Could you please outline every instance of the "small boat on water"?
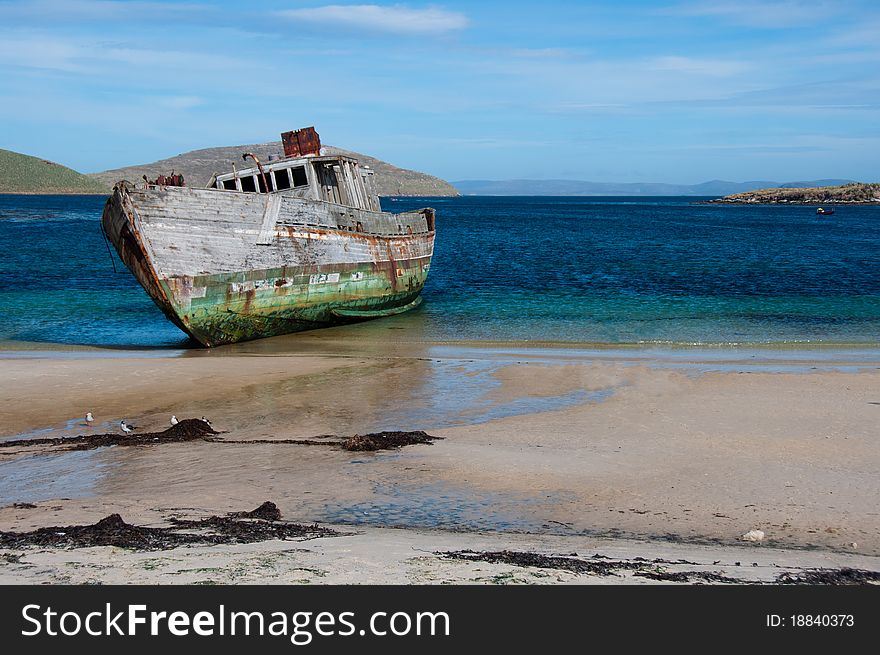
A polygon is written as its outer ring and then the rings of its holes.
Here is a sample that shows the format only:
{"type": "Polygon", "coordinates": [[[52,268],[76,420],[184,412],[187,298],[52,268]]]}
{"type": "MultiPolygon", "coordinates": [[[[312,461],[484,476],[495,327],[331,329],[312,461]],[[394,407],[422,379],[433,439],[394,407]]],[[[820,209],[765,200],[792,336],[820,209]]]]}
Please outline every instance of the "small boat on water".
{"type": "Polygon", "coordinates": [[[835,211],[831,208],[827,209],[821,207],[816,210],[817,215],[833,215],[835,211]]]}
{"type": "Polygon", "coordinates": [[[212,176],[206,188],[185,187],[183,176],[172,174],[136,185],[124,180],[117,183],[103,210],[102,228],[124,263],[168,318],[200,344],[212,346],[392,315],[418,307],[431,263],[435,233],[435,212],[431,207],[402,213],[383,212],[372,179],[373,171],[347,156],[322,154],[319,135],[312,127],[281,134],[285,156],[263,163],[250,153],[242,154],[256,166],[212,176]]]}

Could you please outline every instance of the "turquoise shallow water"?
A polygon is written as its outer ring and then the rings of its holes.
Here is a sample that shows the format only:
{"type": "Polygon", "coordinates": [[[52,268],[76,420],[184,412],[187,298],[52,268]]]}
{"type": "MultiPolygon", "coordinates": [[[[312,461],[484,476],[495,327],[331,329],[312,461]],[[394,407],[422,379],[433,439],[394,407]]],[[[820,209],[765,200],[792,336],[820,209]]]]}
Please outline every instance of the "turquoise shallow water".
{"type": "MultiPolygon", "coordinates": [[[[383,200],[384,208],[395,212],[430,204],[439,211],[436,250],[423,307],[412,313],[345,329],[346,338],[381,336],[426,341],[548,341],[603,344],[755,344],[878,345],[880,341],[880,207],[840,207],[832,217],[816,216],[814,207],[701,205],[692,198],[631,198],[465,197],[383,200]]],[[[0,196],[0,341],[93,346],[149,348],[187,347],[186,337],[167,321],[117,259],[115,273],[98,225],[104,198],[75,196],[0,196]]]]}

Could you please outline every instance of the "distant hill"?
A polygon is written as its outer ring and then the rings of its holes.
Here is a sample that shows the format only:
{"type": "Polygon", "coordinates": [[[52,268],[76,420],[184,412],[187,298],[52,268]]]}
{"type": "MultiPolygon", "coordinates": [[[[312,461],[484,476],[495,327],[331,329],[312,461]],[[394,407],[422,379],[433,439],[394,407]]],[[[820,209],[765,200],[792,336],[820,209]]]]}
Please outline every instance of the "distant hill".
{"type": "Polygon", "coordinates": [[[470,180],[456,181],[452,183],[463,195],[483,195],[514,196],[520,195],[575,196],[663,196],[672,195],[695,196],[715,196],[731,194],[769,187],[799,188],[838,185],[853,182],[849,180],[820,180],[782,183],[766,181],[733,182],[716,180],[693,185],[680,185],[660,183],[607,183],[571,180],[539,180],[521,179],[496,181],[490,180],[470,180]]]}
{"type": "Polygon", "coordinates": [[[91,178],[59,164],[35,157],[7,150],[0,149],[0,193],[17,193],[100,194],[107,192],[105,187],[91,178]]]}
{"type": "MultiPolygon", "coordinates": [[[[254,153],[263,161],[268,161],[269,155],[280,155],[282,151],[281,141],[267,143],[208,148],[188,152],[155,162],[114,169],[89,175],[108,189],[122,178],[133,182],[140,181],[143,174],[154,180],[159,174],[168,174],[172,171],[183,174],[187,184],[191,186],[205,186],[213,174],[231,171],[233,162],[239,169],[251,165],[243,163],[241,155],[246,152],[254,153]]],[[[375,180],[380,196],[454,196],[459,194],[452,185],[439,178],[419,172],[401,168],[369,156],[331,146],[324,146],[326,154],[345,154],[356,158],[363,164],[375,170],[375,180]]]]}
{"type": "Polygon", "coordinates": [[[772,188],[767,188],[729,195],[711,202],[737,204],[774,204],[781,203],[804,204],[838,204],[842,203],[857,204],[880,204],[880,183],[848,183],[850,184],[805,188],[782,187],[772,188]]]}

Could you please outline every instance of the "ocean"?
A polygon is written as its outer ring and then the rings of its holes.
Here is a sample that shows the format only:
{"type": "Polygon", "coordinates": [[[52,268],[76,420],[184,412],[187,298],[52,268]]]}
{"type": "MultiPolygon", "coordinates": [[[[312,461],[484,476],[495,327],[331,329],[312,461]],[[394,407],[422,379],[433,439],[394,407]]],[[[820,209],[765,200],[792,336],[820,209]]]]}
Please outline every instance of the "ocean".
{"type": "MultiPolygon", "coordinates": [[[[789,345],[880,346],[880,207],[839,206],[833,216],[817,216],[813,206],[753,206],[707,205],[692,197],[466,197],[382,199],[383,209],[397,212],[430,205],[437,209],[437,236],[434,256],[422,307],[404,315],[332,330],[351,339],[380,337],[436,343],[453,341],[542,342],[622,346],[630,344],[684,346],[789,345]]],[[[103,240],[99,224],[104,198],[91,196],[0,196],[0,344],[7,350],[26,344],[151,349],[191,347],[185,335],[169,323],[103,240]]]]}

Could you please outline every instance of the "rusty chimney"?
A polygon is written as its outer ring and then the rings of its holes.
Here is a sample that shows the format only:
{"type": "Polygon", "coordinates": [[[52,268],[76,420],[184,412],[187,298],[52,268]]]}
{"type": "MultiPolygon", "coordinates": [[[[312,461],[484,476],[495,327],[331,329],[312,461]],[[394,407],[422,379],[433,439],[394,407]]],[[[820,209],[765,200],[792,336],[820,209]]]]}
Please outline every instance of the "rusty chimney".
{"type": "Polygon", "coordinates": [[[281,134],[284,153],[285,157],[298,157],[306,155],[319,155],[321,146],[320,137],[313,127],[307,127],[298,130],[285,132],[281,134]]]}

